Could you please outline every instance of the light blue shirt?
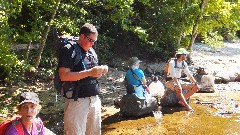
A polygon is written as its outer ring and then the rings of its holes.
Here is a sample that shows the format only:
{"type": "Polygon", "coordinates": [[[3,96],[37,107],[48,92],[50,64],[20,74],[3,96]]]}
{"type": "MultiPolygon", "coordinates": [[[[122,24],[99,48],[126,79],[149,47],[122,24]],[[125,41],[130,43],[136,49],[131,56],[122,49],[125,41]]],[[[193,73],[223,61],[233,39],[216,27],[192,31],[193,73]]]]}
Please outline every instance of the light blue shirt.
{"type": "Polygon", "coordinates": [[[142,70],[138,68],[139,69],[134,69],[133,72],[137,75],[139,80],[138,80],[134,77],[132,72],[130,71],[132,70],[128,70],[126,74],[126,76],[128,83],[133,85],[134,87],[135,92],[132,94],[135,94],[138,98],[142,99],[146,99],[146,95],[147,93],[143,87],[140,82],[144,76],[144,74],[142,70]]]}

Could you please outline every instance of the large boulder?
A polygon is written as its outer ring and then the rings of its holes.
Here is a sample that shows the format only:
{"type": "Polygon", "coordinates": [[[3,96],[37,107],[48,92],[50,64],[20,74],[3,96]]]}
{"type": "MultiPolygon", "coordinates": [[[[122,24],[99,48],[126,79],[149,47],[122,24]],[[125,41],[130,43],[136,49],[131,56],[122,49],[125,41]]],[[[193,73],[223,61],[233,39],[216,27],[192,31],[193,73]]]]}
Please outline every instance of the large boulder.
{"type": "Polygon", "coordinates": [[[214,86],[214,77],[211,75],[203,75],[201,78],[201,80],[199,84],[200,88],[199,92],[207,92],[211,93],[215,91],[214,86]]]}
{"type": "Polygon", "coordinates": [[[133,94],[127,94],[122,97],[120,105],[120,113],[124,116],[136,116],[136,117],[152,113],[152,111],[156,110],[157,106],[157,102],[156,98],[151,97],[150,96],[148,100],[144,100],[140,99],[133,94]]]}
{"type": "MultiPolygon", "coordinates": [[[[164,94],[160,101],[161,102],[160,105],[164,107],[165,106],[179,106],[178,101],[179,103],[179,98],[177,96],[176,92],[172,90],[168,89],[166,89],[164,94]]],[[[183,90],[183,94],[185,95],[188,91],[187,90],[183,90]]],[[[189,100],[186,101],[189,102],[189,100]]]]}
{"type": "Polygon", "coordinates": [[[232,67],[225,68],[221,71],[218,72],[215,76],[216,78],[221,79],[221,82],[226,82],[226,83],[230,82],[239,81],[240,79],[240,67],[236,65],[234,66],[230,66],[232,67]]]}
{"type": "Polygon", "coordinates": [[[208,73],[206,73],[205,69],[201,67],[197,68],[197,70],[196,74],[194,74],[195,81],[196,80],[199,84],[200,88],[199,92],[210,92],[210,93],[215,91],[214,88],[214,83],[215,79],[213,75],[208,75],[208,73]]]}

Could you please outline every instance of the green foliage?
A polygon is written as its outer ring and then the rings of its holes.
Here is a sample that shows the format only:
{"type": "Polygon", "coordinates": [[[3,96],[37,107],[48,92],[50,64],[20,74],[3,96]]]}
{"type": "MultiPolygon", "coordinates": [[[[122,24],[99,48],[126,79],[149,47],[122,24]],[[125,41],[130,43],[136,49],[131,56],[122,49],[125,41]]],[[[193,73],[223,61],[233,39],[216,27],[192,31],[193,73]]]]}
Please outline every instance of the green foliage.
{"type": "Polygon", "coordinates": [[[8,114],[8,107],[2,107],[0,111],[0,114],[8,114]]]}
{"type": "Polygon", "coordinates": [[[207,36],[207,33],[212,31],[215,30],[222,31],[223,36],[227,38],[226,36],[231,36],[230,40],[231,38],[235,38],[230,35],[234,35],[235,31],[240,28],[239,21],[240,11],[239,4],[235,3],[233,4],[229,2],[225,2],[222,0],[214,0],[212,1],[208,1],[205,9],[203,14],[203,18],[199,26],[198,33],[199,33],[204,36],[207,36]]]}
{"type": "Polygon", "coordinates": [[[95,45],[97,53],[99,58],[99,62],[100,64],[103,63],[108,63],[109,60],[110,62],[110,57],[111,59],[114,55],[112,51],[111,50],[111,45],[114,43],[114,39],[112,39],[108,37],[107,37],[104,35],[99,35],[99,39],[101,40],[97,41],[96,45],[95,45]]]}
{"type": "MultiPolygon", "coordinates": [[[[4,71],[1,76],[12,76],[17,79],[25,72],[31,71],[33,65],[38,53],[42,55],[39,68],[50,68],[56,65],[57,61],[55,55],[56,46],[54,42],[56,34],[56,32],[71,33],[71,35],[78,35],[80,26],[86,22],[92,23],[98,27],[99,37],[96,47],[99,57],[100,63],[106,63],[117,57],[124,59],[134,55],[143,57],[150,56],[152,60],[157,59],[167,59],[173,55],[178,47],[182,46],[186,47],[189,43],[192,32],[193,26],[198,25],[197,33],[205,37],[205,42],[216,46],[221,43],[214,43],[222,40],[217,34],[212,32],[216,31],[226,39],[229,40],[236,39],[235,34],[240,25],[240,3],[235,1],[231,2],[226,2],[223,0],[215,0],[207,1],[205,9],[201,13],[200,6],[201,0],[180,1],[172,0],[163,1],[149,0],[107,0],[103,1],[93,0],[88,1],[70,0],[61,0],[60,4],[55,17],[53,21],[49,22],[52,16],[53,11],[57,1],[53,0],[43,1],[42,0],[36,1],[20,0],[16,1],[2,0],[0,13],[1,23],[0,37],[1,41],[0,68],[4,71]],[[11,52],[8,45],[16,42],[21,43],[42,43],[43,32],[47,25],[52,26],[48,35],[48,39],[44,47],[43,52],[39,52],[42,48],[36,51],[30,51],[29,57],[29,61],[23,61],[23,56],[26,52],[20,55],[16,55],[11,52]],[[23,67],[27,67],[28,71],[24,71],[23,67]]],[[[42,72],[48,72],[47,69],[42,72]]],[[[42,75],[41,71],[37,72],[42,75]]],[[[7,80],[11,79],[7,77],[7,80]]]]}
{"type": "Polygon", "coordinates": [[[220,35],[219,35],[217,31],[215,32],[213,32],[209,33],[207,37],[205,37],[204,42],[205,43],[214,48],[219,48],[223,46],[224,45],[223,41],[223,37],[220,35]]]}
{"type": "Polygon", "coordinates": [[[19,64],[18,58],[17,58],[15,54],[10,52],[8,48],[8,43],[4,41],[6,41],[4,37],[6,35],[2,35],[2,37],[0,37],[0,71],[1,69],[0,77],[0,81],[3,83],[10,83],[15,76],[16,76],[15,73],[19,71],[20,70],[22,70],[18,68],[19,64]]]}
{"type": "Polygon", "coordinates": [[[189,36],[184,36],[182,39],[180,45],[181,43],[181,47],[187,48],[190,42],[191,37],[189,36]]]}
{"type": "Polygon", "coordinates": [[[51,80],[54,73],[54,68],[39,68],[38,70],[37,77],[43,80],[51,80]]]}
{"type": "Polygon", "coordinates": [[[8,87],[6,88],[1,88],[0,95],[1,101],[5,101],[4,102],[0,102],[0,114],[5,114],[7,117],[9,114],[12,115],[8,117],[10,117],[16,113],[15,107],[16,107],[19,102],[18,103],[19,96],[18,96],[21,91],[21,89],[14,90],[8,87]]]}
{"type": "MultiPolygon", "coordinates": [[[[1,72],[0,75],[0,79],[1,83],[13,83],[22,80],[23,74],[24,76],[24,71],[29,69],[29,65],[24,62],[26,61],[20,61],[15,53],[11,52],[9,48],[10,41],[6,32],[7,31],[11,32],[8,26],[9,25],[2,25],[2,29],[0,31],[1,35],[0,40],[0,68],[1,72]]],[[[3,22],[2,24],[7,24],[3,22]]]]}
{"type": "Polygon", "coordinates": [[[238,38],[237,37],[235,34],[235,31],[230,30],[232,29],[226,28],[222,27],[224,28],[222,28],[218,30],[220,35],[223,37],[223,40],[228,41],[232,41],[238,38]]]}

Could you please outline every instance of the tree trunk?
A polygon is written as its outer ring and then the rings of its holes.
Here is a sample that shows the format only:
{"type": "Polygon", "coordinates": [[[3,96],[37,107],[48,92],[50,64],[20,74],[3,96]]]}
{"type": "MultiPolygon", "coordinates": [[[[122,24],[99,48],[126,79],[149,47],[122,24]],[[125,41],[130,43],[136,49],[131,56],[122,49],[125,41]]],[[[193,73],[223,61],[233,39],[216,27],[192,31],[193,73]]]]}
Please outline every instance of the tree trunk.
{"type": "Polygon", "coordinates": [[[31,42],[33,41],[30,41],[27,47],[27,49],[25,57],[25,60],[28,64],[28,59],[30,50],[31,42]]]}
{"type": "Polygon", "coordinates": [[[202,0],[200,6],[200,12],[195,21],[195,23],[193,27],[191,39],[190,43],[188,47],[188,50],[192,50],[192,47],[196,37],[198,33],[197,34],[198,26],[198,25],[202,17],[202,14],[207,1],[208,0],[202,0]]]}
{"type": "MultiPolygon", "coordinates": [[[[184,0],[182,4],[181,4],[184,9],[182,13],[181,14],[181,19],[180,24],[183,25],[185,24],[184,15],[185,17],[185,11],[188,7],[189,3],[189,0],[184,1],[186,0],[184,0]]],[[[180,46],[182,37],[184,36],[184,32],[182,30],[179,34],[178,41],[178,48],[180,46]]]]}
{"type": "Polygon", "coordinates": [[[188,46],[188,50],[192,50],[192,47],[194,42],[197,35],[198,24],[195,23],[193,27],[192,34],[190,42],[190,45],[188,46]]]}
{"type": "Polygon", "coordinates": [[[57,0],[56,3],[55,8],[52,13],[51,18],[45,27],[42,35],[42,40],[41,38],[40,45],[38,53],[39,51],[39,53],[36,60],[34,67],[37,69],[39,65],[41,60],[41,56],[44,48],[45,46],[46,41],[48,34],[48,33],[50,30],[51,25],[50,24],[53,19],[54,19],[56,12],[57,11],[61,0],[57,0]]]}
{"type": "Polygon", "coordinates": [[[178,46],[180,46],[181,41],[183,33],[184,32],[180,32],[179,34],[178,41],[178,46]]]}

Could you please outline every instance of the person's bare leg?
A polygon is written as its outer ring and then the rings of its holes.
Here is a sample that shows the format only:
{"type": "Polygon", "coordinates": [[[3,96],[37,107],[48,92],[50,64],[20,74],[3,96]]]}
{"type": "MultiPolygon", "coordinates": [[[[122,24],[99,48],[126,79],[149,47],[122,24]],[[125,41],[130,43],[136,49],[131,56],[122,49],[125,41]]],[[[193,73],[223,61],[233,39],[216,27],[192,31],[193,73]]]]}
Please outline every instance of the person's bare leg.
{"type": "Polygon", "coordinates": [[[183,94],[182,95],[182,91],[180,90],[175,89],[176,92],[178,97],[180,100],[178,103],[182,104],[185,108],[186,106],[187,111],[189,111],[193,112],[194,111],[191,107],[186,101],[186,100],[183,94]]]}
{"type": "Polygon", "coordinates": [[[191,84],[193,85],[190,85],[186,87],[183,86],[182,89],[187,89],[188,91],[184,96],[186,100],[200,89],[196,86],[198,85],[191,84]]]}
{"type": "MultiPolygon", "coordinates": [[[[178,90],[176,86],[175,84],[174,86],[174,83],[170,81],[166,83],[166,88],[168,88],[175,91],[176,92],[178,97],[180,100],[178,103],[184,106],[185,106],[188,111],[194,111],[187,103],[185,98],[183,94],[182,95],[182,90],[178,90]]],[[[183,87],[186,88],[186,87],[187,86],[183,87]]]]}

